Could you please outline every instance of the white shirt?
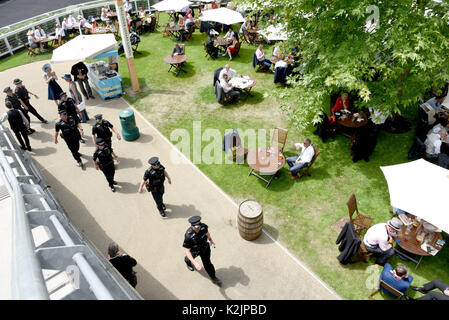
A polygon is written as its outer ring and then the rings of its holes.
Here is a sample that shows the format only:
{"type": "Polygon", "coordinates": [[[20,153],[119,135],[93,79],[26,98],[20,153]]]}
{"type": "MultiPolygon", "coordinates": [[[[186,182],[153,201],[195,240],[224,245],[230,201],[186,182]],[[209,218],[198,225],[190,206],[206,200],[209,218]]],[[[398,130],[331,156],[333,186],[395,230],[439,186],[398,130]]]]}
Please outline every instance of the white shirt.
{"type": "Polygon", "coordinates": [[[124,6],[125,11],[130,11],[132,8],[132,4],[130,2],[126,2],[125,1],[124,6]]]}
{"type": "Polygon", "coordinates": [[[277,56],[278,54],[279,56],[280,51],[280,47],[278,46],[277,45],[274,49],[272,54],[277,56]]]}
{"type": "Polygon", "coordinates": [[[76,23],[76,19],[72,16],[71,18],[70,16],[67,20],[67,22],[71,25],[75,24],[76,23]]]}
{"type": "Polygon", "coordinates": [[[438,133],[432,133],[427,136],[427,137],[424,143],[426,147],[426,153],[430,155],[436,155],[440,154],[440,149],[442,144],[441,137],[438,133]]]}
{"type": "Polygon", "coordinates": [[[370,119],[371,119],[373,123],[378,125],[380,124],[384,124],[388,116],[389,115],[386,115],[384,111],[379,111],[378,109],[371,107],[370,106],[369,111],[372,112],[370,119]]]}
{"type": "Polygon", "coordinates": [[[287,67],[287,62],[283,61],[284,60],[280,60],[276,62],[275,67],[275,68],[282,67],[287,67]]]}
{"type": "Polygon", "coordinates": [[[226,33],[224,38],[228,40],[232,40],[232,35],[233,37],[234,32],[230,30],[229,29],[227,33],[226,33]]]}
{"type": "Polygon", "coordinates": [[[56,36],[60,36],[65,37],[65,33],[63,28],[59,27],[56,27],[55,30],[55,34],[56,36]]]}
{"type": "Polygon", "coordinates": [[[230,68],[228,72],[226,69],[227,68],[223,68],[220,72],[219,76],[219,80],[221,81],[223,77],[224,74],[227,74],[228,80],[228,81],[232,79],[232,76],[233,78],[236,74],[236,71],[230,68]]]}
{"type": "MultiPolygon", "coordinates": [[[[20,110],[18,110],[22,118],[24,123],[27,128],[29,127],[29,121],[28,121],[20,110]]],[[[0,118],[0,123],[2,123],[8,119],[8,114],[5,112],[0,118]]]]}
{"type": "Polygon", "coordinates": [[[34,34],[36,39],[39,39],[46,38],[46,35],[44,30],[43,29],[39,30],[40,29],[35,29],[34,34]]]}
{"type": "Polygon", "coordinates": [[[257,49],[256,52],[256,56],[259,61],[261,61],[265,60],[265,58],[264,54],[262,50],[257,49]]]}
{"type": "Polygon", "coordinates": [[[69,27],[69,23],[68,25],[67,21],[63,21],[61,25],[61,27],[65,30],[67,30],[69,27]]]}
{"type": "Polygon", "coordinates": [[[387,224],[385,223],[379,223],[369,228],[366,233],[363,240],[365,245],[372,247],[375,247],[377,244],[381,250],[385,251],[389,250],[392,246],[388,242],[390,236],[387,230],[387,224]]]}
{"type": "Polygon", "coordinates": [[[306,148],[304,148],[304,144],[300,143],[296,143],[295,146],[299,145],[302,149],[302,151],[298,159],[300,163],[310,163],[313,158],[315,152],[312,146],[310,145],[306,148]]]}
{"type": "Polygon", "coordinates": [[[223,89],[225,93],[227,93],[233,89],[231,85],[223,79],[221,79],[220,82],[220,84],[223,89]]]}

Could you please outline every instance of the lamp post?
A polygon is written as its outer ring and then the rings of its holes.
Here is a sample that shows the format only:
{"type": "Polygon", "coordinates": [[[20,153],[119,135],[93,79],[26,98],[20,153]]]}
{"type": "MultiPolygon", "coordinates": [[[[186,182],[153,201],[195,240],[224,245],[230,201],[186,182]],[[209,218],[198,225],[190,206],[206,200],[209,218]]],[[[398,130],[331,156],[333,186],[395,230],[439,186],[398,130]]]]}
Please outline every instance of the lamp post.
{"type": "Polygon", "coordinates": [[[129,37],[129,34],[126,19],[125,11],[123,5],[123,0],[115,0],[115,3],[117,12],[117,16],[121,35],[122,43],[127,61],[130,78],[133,91],[136,92],[140,90],[134,60],[133,53],[129,37]]]}

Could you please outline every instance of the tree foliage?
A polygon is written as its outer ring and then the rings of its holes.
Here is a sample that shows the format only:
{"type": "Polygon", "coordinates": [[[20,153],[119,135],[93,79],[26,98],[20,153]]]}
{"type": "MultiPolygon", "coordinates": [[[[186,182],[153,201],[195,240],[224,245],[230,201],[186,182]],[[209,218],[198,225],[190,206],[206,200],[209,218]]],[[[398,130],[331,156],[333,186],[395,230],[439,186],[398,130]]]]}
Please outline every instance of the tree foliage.
{"type": "Polygon", "coordinates": [[[356,107],[367,107],[374,106],[386,112],[400,113],[402,108],[414,108],[432,88],[440,88],[449,81],[449,0],[431,1],[401,0],[385,0],[381,1],[365,0],[251,0],[250,3],[264,11],[274,10],[282,22],[286,22],[290,38],[290,45],[299,41],[305,72],[301,79],[291,79],[289,87],[279,93],[282,108],[287,111],[299,128],[318,120],[324,105],[328,110],[330,94],[342,91],[354,91],[360,99],[356,107]],[[374,5],[379,11],[378,28],[371,27],[371,33],[367,27],[367,21],[374,12],[369,10],[374,5]]]}

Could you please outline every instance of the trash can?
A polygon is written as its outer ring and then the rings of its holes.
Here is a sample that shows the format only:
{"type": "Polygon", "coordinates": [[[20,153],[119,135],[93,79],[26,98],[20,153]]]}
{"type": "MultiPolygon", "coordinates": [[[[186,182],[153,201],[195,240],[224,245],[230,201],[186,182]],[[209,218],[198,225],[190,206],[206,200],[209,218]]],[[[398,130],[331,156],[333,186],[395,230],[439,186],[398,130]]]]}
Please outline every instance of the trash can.
{"type": "Polygon", "coordinates": [[[122,135],[125,141],[131,141],[135,140],[140,136],[139,131],[137,126],[136,125],[134,114],[133,110],[129,109],[124,109],[119,112],[119,116],[122,128],[122,135]]]}

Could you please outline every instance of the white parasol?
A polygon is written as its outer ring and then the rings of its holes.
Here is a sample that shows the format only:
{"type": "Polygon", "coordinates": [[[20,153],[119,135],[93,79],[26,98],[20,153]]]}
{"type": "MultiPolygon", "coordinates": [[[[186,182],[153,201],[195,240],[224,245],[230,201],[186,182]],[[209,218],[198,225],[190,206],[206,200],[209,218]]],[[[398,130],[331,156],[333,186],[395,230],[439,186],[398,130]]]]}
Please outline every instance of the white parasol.
{"type": "Polygon", "coordinates": [[[277,24],[279,25],[270,25],[266,28],[262,30],[259,31],[260,34],[270,41],[287,40],[288,40],[288,36],[286,31],[285,30],[285,25],[281,24],[277,24]]]}
{"type": "Polygon", "coordinates": [[[410,162],[391,166],[380,167],[387,181],[390,195],[390,201],[392,206],[408,212],[425,220],[448,233],[449,231],[449,206],[447,200],[447,193],[449,189],[449,170],[440,167],[422,159],[410,162]]]}
{"type": "Polygon", "coordinates": [[[205,11],[202,12],[202,16],[199,17],[200,20],[205,21],[211,21],[216,22],[227,25],[230,25],[242,22],[244,22],[244,19],[241,13],[238,12],[227,8],[220,8],[216,9],[213,9],[205,11]]]}
{"type": "Polygon", "coordinates": [[[193,4],[193,3],[187,0],[165,0],[160,2],[159,2],[152,6],[152,8],[156,9],[158,11],[173,11],[178,12],[182,10],[184,8],[193,4]]]}

